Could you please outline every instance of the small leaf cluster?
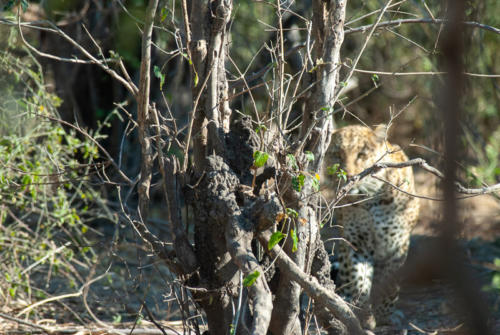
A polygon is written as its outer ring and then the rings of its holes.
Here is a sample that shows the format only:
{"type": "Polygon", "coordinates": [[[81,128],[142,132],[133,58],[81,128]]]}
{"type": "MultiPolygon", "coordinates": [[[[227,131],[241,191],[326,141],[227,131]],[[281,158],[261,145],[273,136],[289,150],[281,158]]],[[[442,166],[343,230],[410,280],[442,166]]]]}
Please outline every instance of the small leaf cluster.
{"type": "MultiPolygon", "coordinates": [[[[287,154],[287,160],[289,167],[296,173],[292,177],[291,184],[292,182],[292,187],[296,192],[301,192],[305,184],[306,178],[310,178],[313,189],[317,192],[319,191],[320,183],[320,176],[316,173],[311,174],[311,173],[299,171],[299,167],[296,158],[291,154],[287,154]]],[[[313,153],[309,151],[305,151],[305,157],[308,161],[312,162],[315,158],[313,153]]]]}
{"type": "Polygon", "coordinates": [[[347,181],[347,172],[340,168],[340,164],[337,163],[327,167],[327,172],[329,175],[333,175],[342,180],[347,181]]]}
{"type": "Polygon", "coordinates": [[[263,167],[266,163],[269,157],[269,154],[265,152],[259,151],[255,151],[253,155],[254,161],[253,166],[254,168],[258,168],[263,167]]]}

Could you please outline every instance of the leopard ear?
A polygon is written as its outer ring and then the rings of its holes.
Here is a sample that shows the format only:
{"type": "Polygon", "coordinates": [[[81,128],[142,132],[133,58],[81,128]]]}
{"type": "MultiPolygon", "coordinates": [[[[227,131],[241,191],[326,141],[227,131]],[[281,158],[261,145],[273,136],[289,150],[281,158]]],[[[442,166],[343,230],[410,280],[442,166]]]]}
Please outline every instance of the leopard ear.
{"type": "Polygon", "coordinates": [[[385,124],[378,124],[380,125],[376,125],[374,130],[373,131],[376,136],[376,137],[379,142],[383,142],[387,139],[388,135],[388,126],[385,124]]]}

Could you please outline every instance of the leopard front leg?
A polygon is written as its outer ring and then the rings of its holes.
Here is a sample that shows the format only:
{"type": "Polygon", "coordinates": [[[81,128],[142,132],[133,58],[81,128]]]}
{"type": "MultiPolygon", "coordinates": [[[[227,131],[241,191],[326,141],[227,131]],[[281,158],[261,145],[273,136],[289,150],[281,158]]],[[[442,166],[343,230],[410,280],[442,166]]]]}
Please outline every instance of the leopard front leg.
{"type": "Polygon", "coordinates": [[[352,206],[344,209],[340,209],[337,213],[339,221],[343,227],[343,236],[345,241],[340,241],[337,250],[337,254],[339,262],[339,273],[337,287],[339,287],[340,294],[344,296],[347,301],[353,303],[357,308],[357,314],[364,327],[372,329],[375,327],[375,321],[373,316],[370,297],[374,275],[374,242],[373,221],[372,217],[368,211],[361,207],[352,206]]]}
{"type": "Polygon", "coordinates": [[[405,236],[399,242],[395,251],[390,258],[382,262],[378,261],[375,262],[375,269],[371,299],[372,304],[374,307],[374,313],[376,317],[377,324],[381,325],[394,324],[399,324],[403,322],[404,316],[401,312],[396,311],[395,305],[399,297],[400,285],[399,286],[400,276],[400,271],[406,260],[409,243],[409,232],[401,235],[405,236]]]}
{"type": "Polygon", "coordinates": [[[339,249],[339,260],[338,291],[345,299],[356,307],[355,311],[362,324],[366,328],[371,329],[375,329],[375,320],[372,312],[372,308],[370,300],[374,271],[374,263],[370,256],[355,251],[349,246],[341,246],[339,249]]]}

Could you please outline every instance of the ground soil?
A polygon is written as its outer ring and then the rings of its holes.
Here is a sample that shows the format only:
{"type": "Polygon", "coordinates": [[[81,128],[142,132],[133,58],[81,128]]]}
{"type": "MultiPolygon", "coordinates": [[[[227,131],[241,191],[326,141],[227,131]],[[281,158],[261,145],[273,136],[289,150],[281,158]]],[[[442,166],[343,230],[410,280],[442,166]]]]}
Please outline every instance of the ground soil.
{"type": "MultiPolygon", "coordinates": [[[[495,258],[500,258],[500,201],[492,196],[482,196],[459,200],[459,220],[457,224],[458,252],[454,257],[464,260],[461,269],[471,280],[465,288],[478,297],[474,302],[483,306],[465,305],[461,298],[465,292],[456,289],[453,278],[443,278],[435,267],[440,265],[432,264],[438,253],[447,252],[440,248],[441,202],[422,199],[419,222],[413,232],[410,251],[406,267],[406,273],[397,307],[404,315],[403,326],[383,327],[376,329],[375,334],[471,334],[464,323],[467,317],[484,307],[489,313],[489,322],[495,334],[500,334],[500,291],[491,288],[492,275],[500,270],[494,263],[495,258]]],[[[439,198],[440,196],[434,180],[424,173],[416,173],[417,194],[424,196],[439,198]]]]}

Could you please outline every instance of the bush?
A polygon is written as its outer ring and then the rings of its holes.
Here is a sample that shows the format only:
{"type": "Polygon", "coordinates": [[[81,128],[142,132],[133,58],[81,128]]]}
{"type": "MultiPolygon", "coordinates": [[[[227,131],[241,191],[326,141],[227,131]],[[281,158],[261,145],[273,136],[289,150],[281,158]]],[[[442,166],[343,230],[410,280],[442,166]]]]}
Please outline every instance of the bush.
{"type": "MultiPolygon", "coordinates": [[[[75,131],[64,129],[58,119],[57,108],[62,101],[56,96],[47,92],[43,76],[37,63],[29,54],[19,57],[5,51],[0,54],[0,89],[1,98],[0,103],[0,268],[3,275],[0,281],[0,306],[17,301],[29,304],[36,298],[45,298],[48,293],[57,286],[68,288],[82,285],[80,272],[94,262],[96,257],[85,235],[89,228],[86,223],[99,217],[112,218],[97,190],[89,184],[95,169],[98,153],[96,145],[84,137],[78,137],[75,131]]],[[[93,134],[93,138],[99,138],[99,134],[93,134]]]]}

